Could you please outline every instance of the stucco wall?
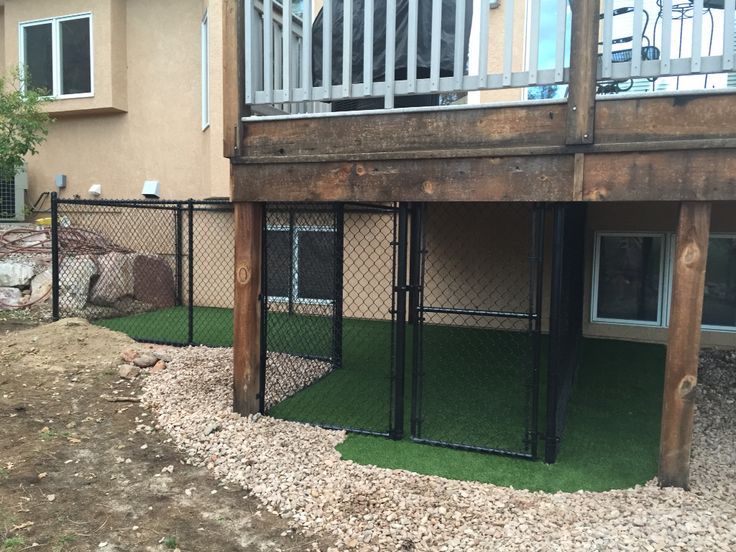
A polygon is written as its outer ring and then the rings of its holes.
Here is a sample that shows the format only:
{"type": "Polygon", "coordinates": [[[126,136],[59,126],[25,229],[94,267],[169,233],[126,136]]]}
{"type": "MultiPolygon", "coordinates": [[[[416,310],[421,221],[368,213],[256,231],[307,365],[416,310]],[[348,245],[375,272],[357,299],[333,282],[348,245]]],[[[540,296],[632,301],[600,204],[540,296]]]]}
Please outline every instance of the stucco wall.
{"type": "Polygon", "coordinates": [[[38,156],[29,159],[29,201],[33,202],[43,191],[55,191],[54,175],[67,174],[67,188],[60,193],[67,198],[76,195],[86,198],[91,184],[101,183],[104,198],[139,198],[144,179],[160,180],[162,199],[198,198],[228,195],[229,167],[222,155],[222,37],[220,0],[126,0],[6,0],[4,27],[5,69],[18,63],[18,22],[82,12],[93,13],[94,55],[94,98],[56,100],[49,108],[56,118],[38,156]],[[209,9],[210,59],[210,127],[203,131],[201,121],[201,59],[200,22],[205,10],[209,9]]]}
{"type": "MultiPolygon", "coordinates": [[[[617,324],[591,323],[590,299],[591,295],[594,237],[595,232],[610,231],[674,232],[677,226],[678,206],[673,203],[645,204],[605,204],[591,203],[588,210],[588,226],[586,234],[586,257],[584,333],[589,336],[657,342],[666,342],[668,332],[667,328],[646,327],[617,324]]],[[[711,226],[711,233],[736,233],[736,202],[713,203],[711,226]]],[[[702,331],[702,346],[713,346],[736,347],[736,333],[730,332],[702,331]]]]}

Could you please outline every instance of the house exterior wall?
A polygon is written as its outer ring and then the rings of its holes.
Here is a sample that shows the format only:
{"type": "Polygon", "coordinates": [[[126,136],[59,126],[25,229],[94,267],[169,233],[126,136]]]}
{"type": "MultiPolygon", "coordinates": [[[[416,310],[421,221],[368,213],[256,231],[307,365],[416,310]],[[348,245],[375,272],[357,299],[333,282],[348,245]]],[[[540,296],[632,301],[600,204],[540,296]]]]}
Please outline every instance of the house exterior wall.
{"type": "MultiPolygon", "coordinates": [[[[667,328],[591,322],[591,308],[594,238],[595,232],[624,232],[628,231],[645,232],[674,232],[677,226],[678,206],[673,203],[656,203],[618,204],[590,203],[588,209],[586,240],[584,334],[591,337],[595,337],[666,343],[668,332],[667,328]]],[[[729,202],[714,202],[712,206],[711,233],[736,233],[736,204],[729,202]]],[[[736,332],[702,330],[701,346],[736,347],[736,332]]]]}
{"type": "Polygon", "coordinates": [[[89,12],[93,19],[94,96],[90,98],[58,99],[47,106],[56,121],[51,125],[47,141],[41,146],[39,154],[28,160],[29,186],[28,200],[32,203],[42,192],[55,191],[54,175],[67,174],[67,187],[59,192],[62,197],[87,197],[91,184],[102,184],[102,198],[139,198],[144,180],[160,180],[163,199],[223,197],[229,194],[229,167],[222,151],[223,122],[222,31],[221,25],[222,5],[220,0],[162,0],[154,2],[143,0],[6,0],[0,27],[4,63],[0,66],[6,74],[19,60],[19,22],[89,12]],[[201,117],[201,55],[200,26],[204,10],[208,11],[209,35],[210,126],[203,131],[201,117]]]}

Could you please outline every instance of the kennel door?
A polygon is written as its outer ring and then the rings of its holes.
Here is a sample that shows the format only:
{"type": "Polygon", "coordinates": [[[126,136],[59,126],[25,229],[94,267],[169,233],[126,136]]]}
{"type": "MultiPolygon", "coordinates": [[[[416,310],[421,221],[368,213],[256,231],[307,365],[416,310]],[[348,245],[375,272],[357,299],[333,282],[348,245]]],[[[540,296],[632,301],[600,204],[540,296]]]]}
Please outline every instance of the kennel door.
{"type": "Polygon", "coordinates": [[[539,381],[541,277],[543,238],[543,211],[532,205],[517,203],[434,203],[425,205],[415,216],[411,266],[417,267],[413,284],[418,290],[410,304],[414,311],[409,318],[413,323],[412,439],[419,442],[528,458],[536,457],[539,381]]]}

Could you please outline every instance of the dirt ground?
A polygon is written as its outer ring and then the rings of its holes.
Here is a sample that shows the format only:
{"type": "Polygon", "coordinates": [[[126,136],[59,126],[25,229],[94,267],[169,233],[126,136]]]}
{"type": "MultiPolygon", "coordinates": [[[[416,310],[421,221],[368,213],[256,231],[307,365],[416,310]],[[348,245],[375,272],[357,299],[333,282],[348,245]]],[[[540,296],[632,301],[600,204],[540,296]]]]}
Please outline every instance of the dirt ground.
{"type": "Polygon", "coordinates": [[[118,377],[119,352],[133,344],[127,337],[74,319],[35,327],[22,320],[0,321],[0,552],[36,549],[53,552],[94,550],[108,552],[175,550],[190,551],[275,551],[325,549],[325,544],[291,532],[286,521],[267,512],[256,499],[245,496],[244,490],[219,484],[208,472],[184,464],[166,435],[153,430],[152,416],[136,402],[112,402],[111,398],[136,398],[140,393],[142,376],[131,383],[118,377]]]}

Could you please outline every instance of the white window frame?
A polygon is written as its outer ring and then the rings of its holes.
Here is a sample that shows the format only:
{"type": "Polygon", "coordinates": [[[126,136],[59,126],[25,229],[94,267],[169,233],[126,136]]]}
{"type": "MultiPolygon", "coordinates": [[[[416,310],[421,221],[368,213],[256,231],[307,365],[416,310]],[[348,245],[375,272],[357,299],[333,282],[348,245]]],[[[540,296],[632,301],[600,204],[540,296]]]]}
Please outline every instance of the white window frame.
{"type": "Polygon", "coordinates": [[[209,29],[208,12],[206,9],[201,21],[201,91],[202,97],[201,102],[202,114],[202,130],[205,131],[210,127],[210,89],[209,44],[209,29]]]}
{"type": "MultiPolygon", "coordinates": [[[[674,264],[676,257],[676,242],[675,235],[673,232],[670,236],[668,271],[668,290],[673,290],[673,282],[674,264]]],[[[707,331],[727,333],[736,333],[736,326],[725,326],[705,324],[701,324],[701,329],[707,331]]],[[[736,233],[710,233],[709,239],[736,239],[736,233]]],[[[670,315],[670,309],[669,298],[672,293],[667,293],[668,301],[664,326],[669,327],[670,315]]]]}
{"type": "Polygon", "coordinates": [[[651,327],[663,327],[669,294],[668,275],[668,252],[669,248],[668,239],[668,234],[664,232],[624,232],[603,231],[594,233],[594,249],[591,294],[591,322],[619,325],[651,327]],[[653,321],[618,319],[599,317],[597,313],[598,305],[601,239],[605,237],[643,237],[660,238],[662,242],[660,261],[657,320],[653,321]]]}
{"type": "MultiPolygon", "coordinates": [[[[291,253],[290,268],[293,276],[291,293],[291,300],[296,304],[311,305],[329,305],[333,304],[333,300],[307,298],[299,297],[299,234],[304,231],[315,232],[324,232],[335,233],[336,231],[334,227],[315,225],[299,225],[292,227],[293,233],[290,252],[291,253]]],[[[277,231],[290,232],[289,225],[281,224],[267,226],[267,231],[277,231]]],[[[286,296],[272,296],[268,295],[268,300],[278,303],[284,303],[289,302],[290,298],[286,296]]]]}
{"type": "Polygon", "coordinates": [[[28,27],[51,24],[52,40],[52,81],[53,89],[49,97],[57,99],[70,99],[94,97],[95,91],[94,62],[94,35],[93,14],[89,12],[81,13],[36,20],[18,22],[19,46],[19,63],[22,72],[26,66],[25,59],[25,36],[24,29],[28,27]],[[61,65],[60,26],[64,21],[84,19],[89,20],[90,38],[90,92],[77,94],[61,94],[61,65]]]}

